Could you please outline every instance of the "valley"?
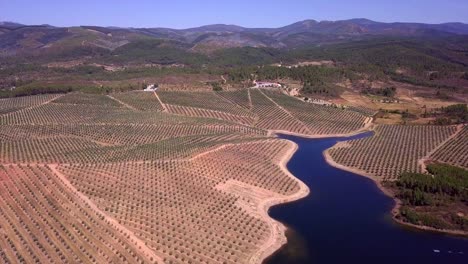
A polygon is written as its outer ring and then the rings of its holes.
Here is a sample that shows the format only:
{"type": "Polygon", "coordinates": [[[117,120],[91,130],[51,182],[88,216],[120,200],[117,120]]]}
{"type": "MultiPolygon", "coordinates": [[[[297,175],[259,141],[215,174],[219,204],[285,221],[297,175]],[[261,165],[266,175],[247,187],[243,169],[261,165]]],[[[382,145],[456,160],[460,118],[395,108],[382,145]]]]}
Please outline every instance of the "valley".
{"type": "Polygon", "coordinates": [[[275,204],[298,199],[309,193],[309,188],[289,173],[284,166],[296,149],[293,143],[275,137],[276,132],[292,133],[306,137],[330,137],[350,135],[373,128],[376,136],[338,145],[327,152],[327,157],[345,166],[355,167],[360,174],[371,175],[379,184],[383,180],[394,180],[403,171],[422,171],[418,161],[427,155],[432,160],[452,163],[466,168],[466,144],[460,146],[455,159],[436,153],[454,150],[451,141],[459,139],[465,129],[460,126],[371,125],[372,118],[357,111],[302,102],[284,94],[278,89],[243,89],[235,91],[211,92],[162,91],[150,92],[136,91],[106,95],[71,93],[63,95],[40,95],[0,100],[3,113],[0,117],[0,160],[3,172],[0,184],[8,196],[2,196],[2,230],[4,245],[2,252],[4,258],[30,261],[73,257],[82,261],[106,261],[115,257],[129,261],[176,263],[194,262],[215,263],[259,263],[285,243],[285,227],[267,216],[268,208],[275,204]],[[26,220],[22,213],[35,204],[44,213],[30,214],[26,220]],[[101,230],[119,241],[106,243],[96,230],[101,230]],[[75,219],[60,225],[53,214],[75,219]],[[112,251],[115,246],[124,247],[127,253],[114,256],[112,251]],[[56,228],[71,229],[66,238],[59,236],[56,228]],[[93,241],[94,248],[77,247],[87,241],[93,241]],[[40,197],[31,196],[32,190],[39,188],[40,197]],[[57,255],[46,255],[54,247],[57,255]],[[48,226],[43,232],[36,229],[43,225],[48,226]],[[46,245],[27,241],[48,241],[46,245]],[[413,147],[406,140],[418,142],[413,147]],[[396,155],[406,160],[388,158],[396,155]],[[59,196],[51,189],[61,189],[59,196]],[[57,240],[47,239],[57,236],[57,240]]]}
{"type": "Polygon", "coordinates": [[[218,24],[185,29],[127,27],[26,25],[9,22],[0,23],[0,263],[218,263],[229,264],[353,262],[361,253],[363,263],[374,263],[378,254],[403,261],[412,253],[425,263],[465,263],[468,228],[467,184],[468,180],[468,25],[461,23],[428,24],[418,23],[386,23],[363,19],[331,21],[306,20],[276,28],[255,28],[218,24]],[[296,246],[301,247],[297,260],[291,254],[296,246]],[[433,246],[440,242],[448,247],[443,249],[433,246]]]}

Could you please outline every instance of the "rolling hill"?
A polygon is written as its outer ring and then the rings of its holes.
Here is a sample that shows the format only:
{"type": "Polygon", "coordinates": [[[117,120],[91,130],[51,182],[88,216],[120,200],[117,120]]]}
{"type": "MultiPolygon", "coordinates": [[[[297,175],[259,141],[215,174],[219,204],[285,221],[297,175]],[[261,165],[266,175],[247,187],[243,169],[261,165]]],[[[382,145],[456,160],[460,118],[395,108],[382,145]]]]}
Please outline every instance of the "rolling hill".
{"type": "Polygon", "coordinates": [[[152,28],[125,28],[90,26],[68,27],[55,27],[48,25],[31,26],[8,22],[0,22],[0,53],[2,57],[23,54],[38,54],[63,52],[78,49],[99,49],[111,51],[130,43],[151,39],[163,39],[181,43],[189,50],[204,53],[210,53],[219,49],[239,47],[264,47],[289,49],[307,46],[346,42],[352,40],[362,40],[367,38],[379,36],[408,37],[432,37],[436,36],[447,37],[461,35],[468,35],[468,25],[460,23],[432,24],[410,23],[382,23],[364,19],[352,19],[339,21],[325,21],[305,20],[286,26],[278,28],[246,28],[238,26],[218,24],[186,29],[152,28]]]}

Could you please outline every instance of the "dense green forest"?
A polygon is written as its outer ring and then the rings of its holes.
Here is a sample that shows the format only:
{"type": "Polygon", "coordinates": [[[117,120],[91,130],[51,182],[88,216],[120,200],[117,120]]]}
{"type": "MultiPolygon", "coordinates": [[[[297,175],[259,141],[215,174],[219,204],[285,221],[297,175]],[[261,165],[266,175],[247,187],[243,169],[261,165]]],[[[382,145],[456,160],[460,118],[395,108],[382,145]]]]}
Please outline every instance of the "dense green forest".
{"type": "Polygon", "coordinates": [[[326,59],[344,63],[351,67],[354,71],[371,73],[378,78],[382,72],[394,72],[400,68],[405,68],[414,74],[419,75],[425,75],[427,71],[439,71],[439,78],[456,71],[464,71],[468,64],[464,61],[466,56],[466,50],[460,50],[459,53],[454,53],[453,49],[448,48],[449,44],[461,44],[467,39],[463,37],[459,39],[446,39],[446,43],[442,44],[440,39],[395,38],[378,38],[369,40],[350,42],[341,44],[298,50],[291,52],[291,56],[297,58],[320,59],[326,59]]]}
{"type": "Polygon", "coordinates": [[[457,104],[433,110],[431,113],[425,114],[425,116],[431,116],[437,118],[432,122],[437,125],[445,125],[460,124],[468,122],[468,109],[467,104],[457,104]]]}
{"type": "MultiPolygon", "coordinates": [[[[464,59],[468,50],[461,49],[456,52],[444,47],[440,40],[426,40],[406,38],[398,39],[380,38],[376,39],[316,47],[310,47],[274,53],[269,53],[268,57],[262,56],[261,63],[276,61],[285,64],[303,61],[313,61],[328,60],[334,62],[334,66],[309,66],[293,68],[276,67],[261,65],[237,67],[227,70],[230,80],[235,82],[253,78],[262,79],[281,79],[288,78],[301,81],[304,85],[304,93],[317,93],[327,95],[335,95],[339,94],[339,89],[335,84],[345,79],[355,80],[364,78],[370,81],[376,80],[383,81],[393,80],[410,84],[443,89],[458,90],[452,85],[446,85],[437,81],[448,78],[463,79],[468,71],[468,59],[464,59]]],[[[366,91],[369,93],[392,97],[396,91],[389,87],[381,91],[366,91]]],[[[464,39],[455,39],[454,45],[460,43],[464,39]]],[[[230,55],[235,56],[236,52],[231,51],[230,55]]]]}
{"type": "Polygon", "coordinates": [[[148,40],[142,40],[122,46],[113,51],[108,53],[98,60],[98,62],[111,63],[115,63],[121,65],[125,65],[129,63],[137,64],[138,63],[153,64],[168,65],[173,64],[200,65],[207,62],[207,59],[205,55],[200,54],[187,51],[188,46],[179,42],[173,41],[154,39],[150,39],[148,40]]]}
{"type": "Polygon", "coordinates": [[[396,89],[395,87],[391,87],[377,88],[374,89],[367,87],[362,90],[363,95],[364,94],[375,95],[379,96],[388,97],[394,97],[396,94],[396,89]]]}
{"type": "MultiPolygon", "coordinates": [[[[270,80],[290,78],[301,82],[305,93],[335,96],[339,94],[341,90],[336,84],[345,80],[355,81],[359,79],[387,81],[391,80],[452,91],[460,88],[451,84],[444,84],[443,79],[452,78],[466,81],[468,74],[468,47],[463,44],[467,37],[457,37],[432,39],[400,38],[374,38],[358,41],[320,46],[310,46],[292,49],[254,48],[250,47],[221,49],[209,54],[203,54],[192,51],[190,45],[174,41],[154,39],[136,41],[122,46],[112,51],[98,48],[87,49],[82,47],[76,50],[62,49],[53,54],[19,57],[12,60],[0,60],[0,88],[21,87],[30,83],[34,80],[64,78],[80,81],[85,80],[120,80],[167,74],[189,73],[194,74],[203,73],[217,75],[226,74],[230,82],[237,83],[260,79],[270,80]],[[66,61],[83,57],[90,58],[84,65],[65,69],[44,67],[44,63],[52,61],[66,61]],[[290,66],[297,62],[331,60],[334,65],[324,66],[309,66],[293,68],[268,66],[277,63],[290,66]],[[93,63],[113,65],[125,68],[118,72],[109,72],[100,67],[92,66],[93,63]],[[168,67],[164,69],[154,69],[142,67],[127,67],[131,65],[148,65],[168,65],[180,64],[184,67],[168,67]]],[[[382,91],[384,96],[391,96],[391,90],[382,91]]],[[[15,94],[3,91],[3,95],[15,96],[15,94]]],[[[16,93],[22,95],[27,92],[16,93]]]]}
{"type": "Polygon", "coordinates": [[[250,80],[266,80],[289,79],[300,81],[303,85],[303,92],[310,94],[338,95],[339,89],[335,83],[348,79],[356,78],[355,74],[345,68],[340,68],[321,66],[310,66],[294,67],[290,68],[273,66],[264,66],[262,67],[239,67],[228,72],[229,80],[235,82],[250,80]]]}
{"type": "Polygon", "coordinates": [[[404,220],[414,224],[429,226],[440,229],[458,229],[468,231],[468,219],[466,215],[459,215],[457,210],[464,210],[459,207],[466,207],[468,203],[468,170],[444,164],[431,164],[426,168],[430,174],[408,173],[403,173],[399,179],[393,183],[385,183],[389,186],[396,189],[397,196],[402,202],[401,215],[404,220]]]}

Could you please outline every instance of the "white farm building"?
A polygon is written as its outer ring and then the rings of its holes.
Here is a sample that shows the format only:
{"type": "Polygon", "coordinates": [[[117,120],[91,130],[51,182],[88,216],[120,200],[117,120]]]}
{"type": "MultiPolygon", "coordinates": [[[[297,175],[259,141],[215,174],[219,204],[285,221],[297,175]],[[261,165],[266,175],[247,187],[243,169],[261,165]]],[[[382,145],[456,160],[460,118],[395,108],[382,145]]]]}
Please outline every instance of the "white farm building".
{"type": "Polygon", "coordinates": [[[281,88],[282,86],[281,84],[272,82],[255,82],[255,87],[258,88],[266,88],[270,87],[277,88],[281,88]]]}
{"type": "Polygon", "coordinates": [[[150,84],[152,85],[148,85],[147,88],[146,88],[142,91],[149,92],[153,92],[157,90],[158,88],[158,86],[154,84],[150,84]]]}

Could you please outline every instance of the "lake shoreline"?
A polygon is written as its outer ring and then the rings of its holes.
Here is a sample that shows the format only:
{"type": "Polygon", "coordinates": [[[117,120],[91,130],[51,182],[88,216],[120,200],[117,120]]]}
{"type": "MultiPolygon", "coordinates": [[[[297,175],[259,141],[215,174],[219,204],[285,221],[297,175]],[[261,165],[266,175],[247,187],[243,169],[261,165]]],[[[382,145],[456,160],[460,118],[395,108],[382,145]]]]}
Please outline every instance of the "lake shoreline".
{"type": "Polygon", "coordinates": [[[277,137],[282,134],[287,135],[299,137],[309,139],[317,139],[338,138],[343,138],[355,136],[366,132],[372,131],[372,128],[368,127],[349,133],[345,134],[304,134],[293,132],[282,130],[268,130],[268,136],[275,136],[277,137]]]}
{"type": "Polygon", "coordinates": [[[330,150],[334,148],[336,144],[328,149],[327,149],[322,153],[326,161],[330,166],[362,176],[372,180],[379,190],[394,201],[394,205],[391,211],[392,218],[394,222],[405,227],[408,227],[422,231],[427,231],[431,232],[444,234],[459,237],[468,237],[468,232],[460,230],[456,230],[438,229],[432,227],[414,224],[404,221],[398,217],[401,213],[402,204],[401,200],[397,198],[395,194],[391,189],[384,187],[381,181],[374,176],[364,171],[354,168],[349,167],[335,162],[329,153],[330,150]]]}
{"type": "Polygon", "coordinates": [[[286,196],[282,195],[273,197],[269,199],[263,200],[259,206],[262,217],[265,221],[269,223],[272,231],[272,234],[266,243],[262,245],[259,249],[250,259],[249,263],[261,264],[287,244],[286,232],[287,228],[284,224],[276,220],[269,215],[269,211],[271,207],[296,201],[306,197],[310,194],[310,190],[308,186],[298,178],[293,175],[287,168],[288,163],[297,151],[299,147],[296,143],[288,140],[286,140],[290,146],[290,147],[282,156],[278,165],[282,171],[292,179],[297,182],[299,186],[299,190],[293,194],[286,196]]]}

